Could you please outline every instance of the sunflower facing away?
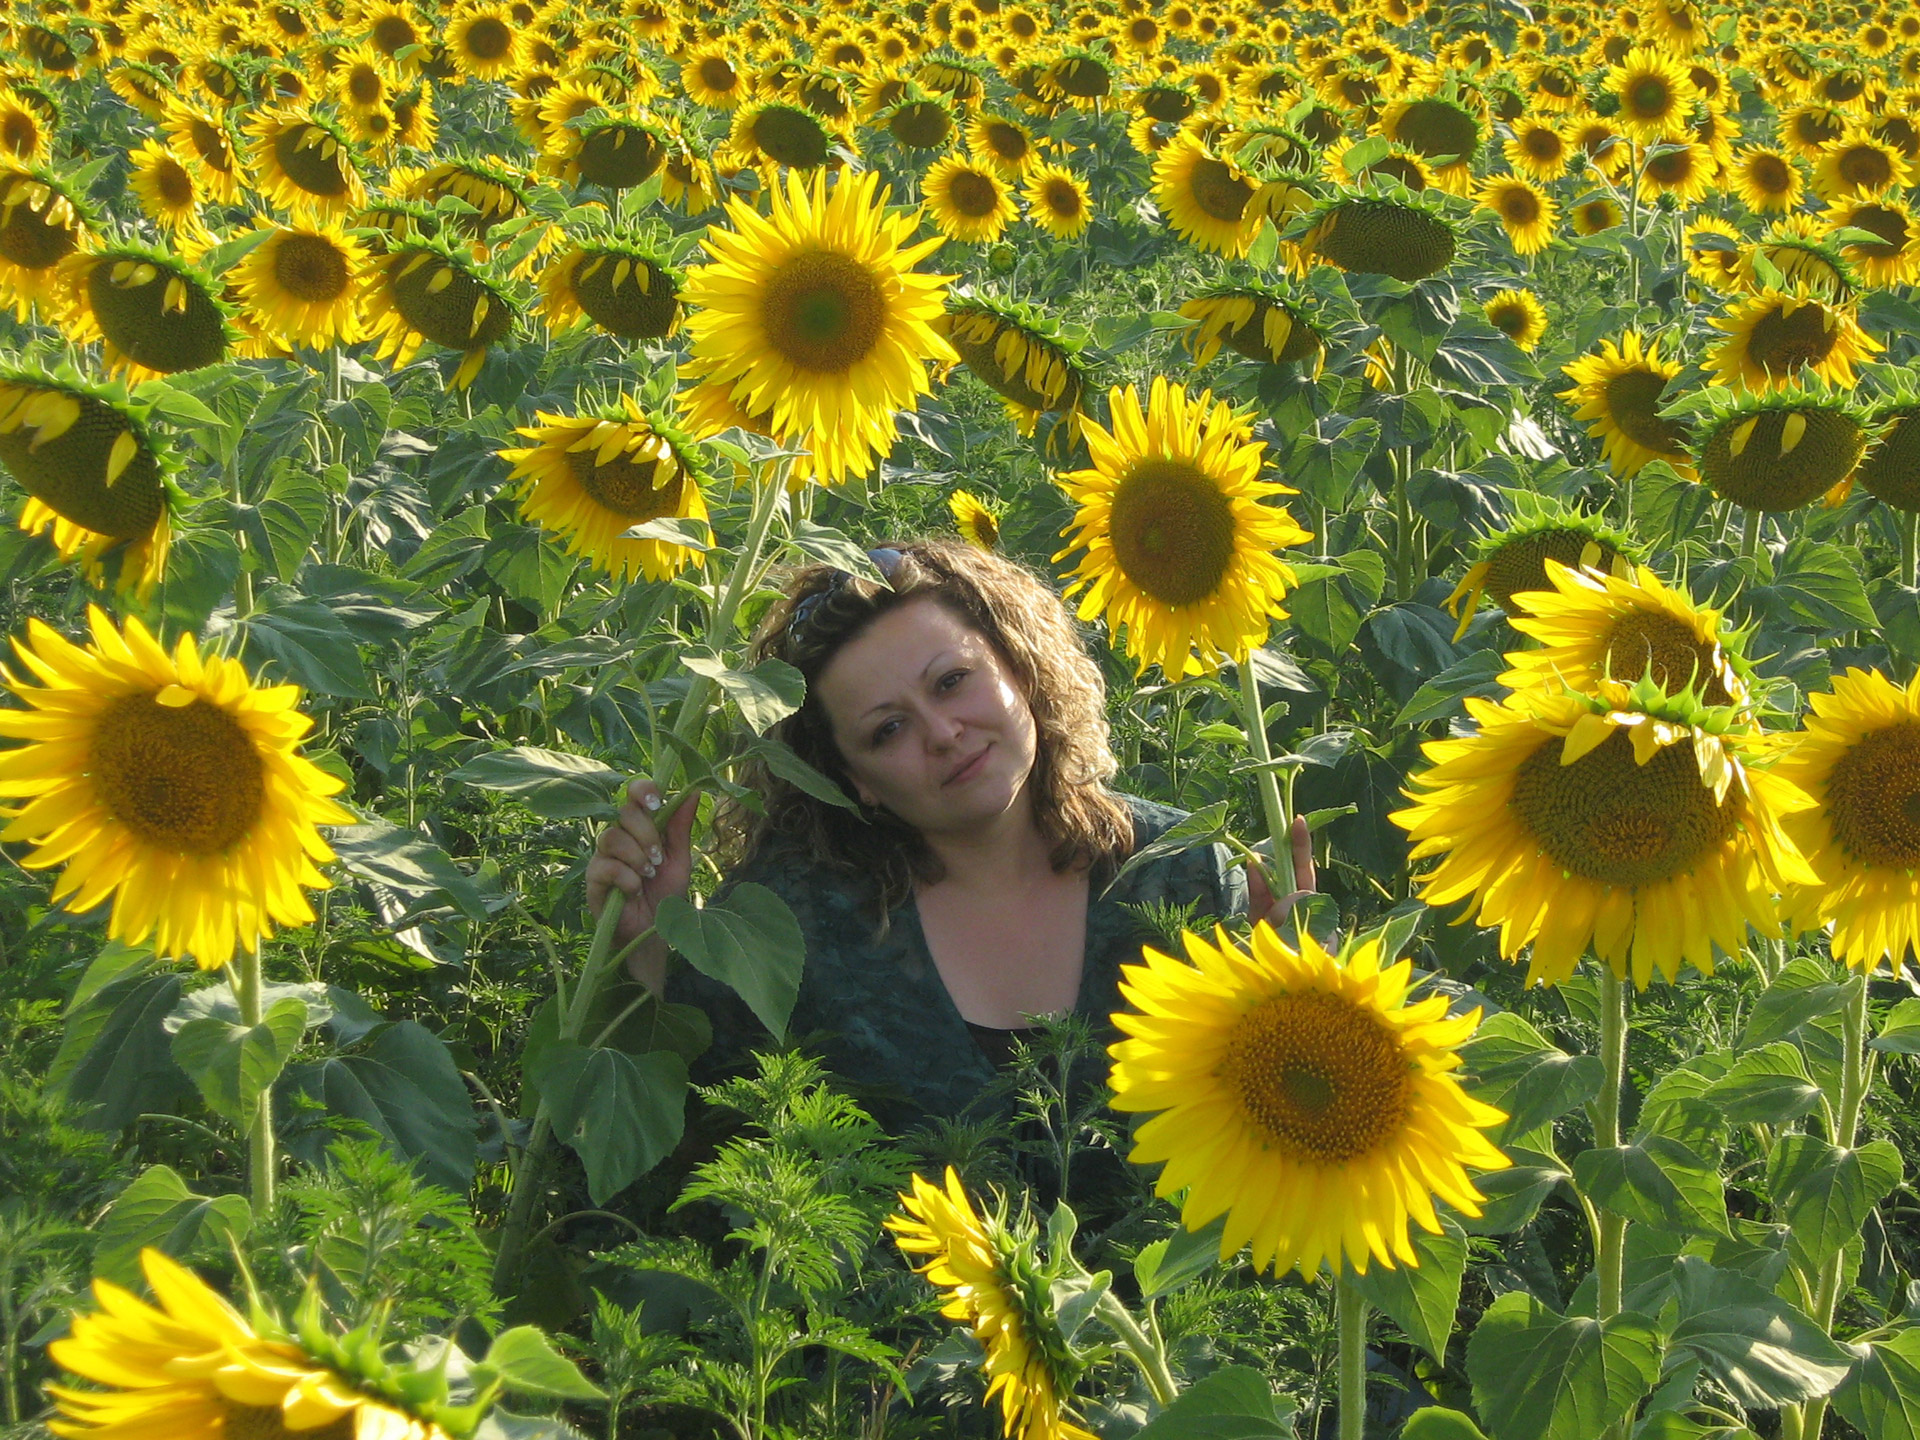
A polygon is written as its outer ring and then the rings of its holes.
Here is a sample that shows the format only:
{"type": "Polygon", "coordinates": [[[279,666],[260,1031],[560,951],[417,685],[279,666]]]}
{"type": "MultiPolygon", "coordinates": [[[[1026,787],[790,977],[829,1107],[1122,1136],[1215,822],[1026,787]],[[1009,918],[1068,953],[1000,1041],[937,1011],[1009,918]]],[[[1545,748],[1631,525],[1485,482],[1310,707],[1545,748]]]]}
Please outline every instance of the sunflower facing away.
{"type": "Polygon", "coordinates": [[[1518,692],[1501,705],[1470,697],[1465,703],[1478,732],[1424,745],[1430,767],[1411,776],[1408,807],[1391,818],[1411,833],[1413,861],[1440,860],[1418,883],[1422,899],[1436,907],[1470,899],[1476,923],[1500,926],[1500,954],[1512,960],[1531,943],[1527,984],[1557,984],[1569,978],[1588,947],[1617,974],[1645,988],[1656,970],[1672,982],[1683,961],[1711,974],[1715,950],[1737,957],[1750,924],[1764,936],[1779,933],[1772,895],[1788,883],[1814,883],[1813,873],[1782,827],[1782,817],[1811,803],[1795,785],[1749,763],[1769,742],[1744,728],[1732,710],[1711,711],[1661,694],[1657,686],[1606,681],[1594,697],[1539,689],[1518,692]]]}
{"type": "Polygon", "coordinates": [[[1154,1188],[1163,1198],[1185,1189],[1181,1219],[1194,1232],[1224,1213],[1223,1261],[1250,1244],[1253,1268],[1313,1277],[1323,1262],[1365,1273],[1372,1263],[1418,1265],[1409,1238],[1409,1222],[1439,1234],[1436,1196],[1470,1217],[1482,1212],[1468,1169],[1498,1170],[1510,1162],[1481,1132],[1504,1123],[1507,1115],[1468,1096],[1452,1072],[1480,1020],[1479,1009],[1450,1019],[1444,994],[1409,1003],[1411,961],[1384,966],[1377,939],[1336,958],[1306,934],[1297,953],[1262,920],[1245,951],[1217,929],[1213,944],[1190,932],[1184,936],[1188,962],[1146,947],[1143,964],[1122,966],[1121,993],[1134,1008],[1111,1017],[1127,1038],[1110,1046],[1114,1109],[1158,1112],[1137,1127],[1131,1162],[1165,1163],[1154,1188]]]}
{"type": "Polygon", "coordinates": [[[277,226],[233,267],[234,284],[257,326],[279,341],[320,350],[361,339],[358,298],[363,275],[372,261],[364,245],[339,226],[277,226]]]}
{"type": "Polygon", "coordinates": [[[903,1254],[927,1258],[914,1269],[948,1296],[941,1315],[966,1324],[985,1352],[986,1404],[998,1399],[1007,1440],[1096,1440],[1067,1417],[1080,1364],[1061,1337],[1031,1240],[1015,1236],[1001,1218],[979,1216],[952,1166],[947,1167],[944,1190],[915,1173],[911,1192],[899,1195],[904,1212],[885,1221],[903,1254]]]}
{"type": "Polygon", "coordinates": [[[78,250],[88,231],[77,204],[56,179],[40,171],[0,170],[0,303],[10,302],[19,320],[24,324],[36,303],[49,302],[59,289],[59,264],[78,250]]]}
{"type": "Polygon", "coordinates": [[[302,216],[325,219],[352,213],[365,204],[366,191],[347,138],[333,121],[322,119],[303,107],[267,111],[246,128],[253,141],[251,156],[262,193],[276,204],[302,216]]]}
{"type": "Polygon", "coordinates": [[[200,369],[225,359],[236,339],[208,277],[164,252],[134,243],[77,254],[62,262],[61,271],[69,292],[68,327],[70,338],[82,342],[101,339],[105,369],[139,379],[200,369]]]}
{"type": "Polygon", "coordinates": [[[767,413],[780,437],[810,436],[818,475],[830,482],[868,473],[891,448],[897,433],[896,411],[916,408],[918,396],[931,392],[928,364],[958,360],[935,328],[950,277],[917,273],[911,268],[940,245],[940,238],[912,243],[916,214],[889,215],[876,171],[828,182],[824,175],[794,176],[770,191],[770,214],[758,215],[750,201],[735,200],[727,207],[731,228],[709,230],[702,243],[713,259],[689,275],[686,296],[692,359],[687,375],[727,386],[734,402],[748,413],[767,413]]]}
{"type": "Polygon", "coordinates": [[[1065,415],[1070,439],[1078,435],[1088,374],[1076,347],[1055,324],[1031,308],[980,296],[954,297],[934,328],[947,339],[969,371],[1001,397],[1021,434],[1031,436],[1042,413],[1055,412],[1065,415]]]}
{"type": "Polygon", "coordinates": [[[1318,332],[1294,304],[1259,286],[1218,284],[1182,304],[1179,313],[1196,324],[1181,337],[1198,366],[1208,363],[1223,345],[1263,365],[1323,360],[1324,342],[1318,332]]]}
{"type": "Polygon", "coordinates": [[[1679,362],[1660,358],[1658,341],[1646,344],[1637,330],[1627,330],[1617,342],[1603,339],[1600,353],[1581,358],[1563,368],[1574,386],[1558,393],[1575,407],[1575,419],[1588,423],[1589,433],[1601,441],[1605,461],[1620,479],[1630,478],[1655,460],[1665,461],[1683,475],[1690,473],[1685,426],[1659,415],[1665,389],[1681,371],[1679,362]]]}
{"type": "Polygon", "coordinates": [[[401,1382],[421,1377],[349,1372],[347,1349],[364,1368],[366,1347],[327,1343],[314,1322],[302,1323],[300,1341],[274,1337],[266,1323],[251,1323],[194,1274],[151,1246],[140,1251],[141,1267],[158,1305],[150,1305],[108,1280],[92,1282],[98,1311],[74,1317],[69,1335],[50,1344],[49,1357],[71,1373],[109,1388],[95,1391],[48,1385],[61,1416],[47,1427],[67,1440],[136,1440],[140,1437],[222,1436],[248,1440],[449,1440],[446,1430],[380,1390],[403,1393],[401,1382]]]}
{"type": "Polygon", "coordinates": [[[1777,773],[1812,797],[1815,806],[1787,817],[1787,830],[1806,855],[1819,883],[1788,890],[1782,907],[1799,930],[1814,930],[1832,924],[1832,954],[1843,962],[1872,972],[1885,960],[1899,976],[1911,955],[1920,956],[1920,676],[1902,688],[1876,670],[1852,669],[1833,678],[1830,692],[1812,694],[1801,732],[1783,738],[1790,745],[1777,773]]]}
{"type": "Polygon", "coordinates": [[[23,862],[33,869],[65,865],[52,897],[79,913],[113,898],[108,935],[134,945],[151,938],[156,953],[217,969],[282,926],[310,922],[314,915],[302,890],[331,884],[314,866],[334,858],[316,826],[355,823],[355,817],[329,799],[343,784],[297,754],[311,722],[297,711],[299,686],[255,687],[239,661],[201,652],[185,633],[170,656],[133,616],[119,632],[104,611],[90,606],[91,646],[76,646],[36,619],[29,622],[28,640],[14,642],[21,664],[42,683],[6,682],[27,708],[0,712],[0,734],[26,743],[0,757],[0,795],[28,800],[0,836],[37,845],[23,862]]]}
{"type": "Polygon", "coordinates": [[[1265,640],[1296,575],[1275,553],[1313,538],[1282,508],[1262,503],[1266,497],[1294,492],[1259,479],[1265,448],[1229,404],[1204,391],[1196,397],[1156,376],[1144,411],[1135,387],[1110,393],[1111,432],[1090,421],[1083,426],[1093,467],[1058,477],[1078,508],[1064,533],[1072,542],[1055,559],[1085,547],[1067,592],[1081,590],[1080,619],[1103,614],[1142,672],[1157,662],[1169,679],[1209,672],[1223,661],[1240,659],[1265,640]]]}
{"type": "Polygon", "coordinates": [[[463,359],[449,385],[462,390],[477,376],[489,348],[509,338],[517,316],[509,298],[466,260],[440,242],[416,240],[392,248],[371,265],[364,301],[372,334],[382,337],[376,358],[391,358],[396,366],[406,366],[425,340],[463,353],[463,359]]]}
{"type": "Polygon", "coordinates": [[[1761,396],[1737,395],[1716,405],[1698,422],[1700,438],[1695,462],[1700,478],[1720,497],[1752,511],[1790,511],[1848,484],[1873,437],[1864,415],[1845,394],[1817,385],[1775,390],[1761,396]]]}
{"type": "Polygon", "coordinates": [[[508,480],[521,480],[520,507],[524,517],[563,539],[567,549],[621,580],[665,580],[689,564],[703,564],[702,552],[664,540],[626,537],[627,530],[660,519],[706,520],[707,512],[691,439],[645,411],[632,396],[625,396],[619,406],[573,416],[538,412],[534,425],[517,431],[535,444],[497,452],[514,466],[508,480]]]}
{"type": "Polygon", "coordinates": [[[1515,501],[1524,508],[1508,529],[1485,536],[1476,544],[1477,559],[1443,603],[1448,613],[1459,616],[1455,640],[1464,635],[1484,596],[1511,615],[1514,595],[1548,588],[1547,562],[1556,561],[1564,565],[1620,573],[1635,547],[1627,535],[1576,509],[1520,492],[1515,501]]]}
{"type": "Polygon", "coordinates": [[[1728,314],[1713,318],[1712,325],[1728,335],[1709,355],[1709,370],[1715,383],[1760,391],[1790,385],[1804,366],[1822,379],[1848,389],[1855,383],[1854,365],[1870,359],[1885,347],[1861,328],[1848,308],[1768,288],[1738,303],[1728,314]]]}
{"type": "Polygon", "coordinates": [[[584,318],[610,333],[629,339],[664,339],[675,333],[681,320],[680,279],[651,248],[631,241],[612,239],[580,242],[549,263],[540,276],[544,314],[552,331],[561,333],[584,318]]]}

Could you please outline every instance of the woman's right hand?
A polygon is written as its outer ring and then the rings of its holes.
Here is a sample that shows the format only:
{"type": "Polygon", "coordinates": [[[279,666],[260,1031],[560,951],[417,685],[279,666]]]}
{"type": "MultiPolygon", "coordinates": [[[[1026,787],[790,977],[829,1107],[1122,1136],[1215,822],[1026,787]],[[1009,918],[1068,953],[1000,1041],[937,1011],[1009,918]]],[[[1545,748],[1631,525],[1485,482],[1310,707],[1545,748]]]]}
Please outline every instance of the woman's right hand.
{"type": "Polygon", "coordinates": [[[684,895],[688,889],[692,866],[690,833],[698,808],[698,791],[689,791],[671,814],[662,814],[663,798],[657,785],[647,777],[633,779],[614,823],[601,832],[586,870],[586,901],[589,914],[597,918],[616,891],[623,907],[615,933],[615,946],[620,949],[653,926],[659,902],[669,895],[684,895]]]}

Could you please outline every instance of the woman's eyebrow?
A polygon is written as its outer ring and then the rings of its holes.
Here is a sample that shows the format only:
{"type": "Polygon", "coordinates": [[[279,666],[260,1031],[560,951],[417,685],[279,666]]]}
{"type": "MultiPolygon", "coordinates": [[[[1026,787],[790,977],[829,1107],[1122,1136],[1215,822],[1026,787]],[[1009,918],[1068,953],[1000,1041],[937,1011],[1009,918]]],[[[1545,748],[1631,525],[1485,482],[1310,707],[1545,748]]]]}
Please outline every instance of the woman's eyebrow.
{"type": "MultiPolygon", "coordinates": [[[[918,680],[923,681],[950,653],[950,647],[937,651],[920,673],[918,680]]],[[[872,706],[860,716],[862,720],[878,711],[893,707],[897,702],[891,697],[872,706]]]]}

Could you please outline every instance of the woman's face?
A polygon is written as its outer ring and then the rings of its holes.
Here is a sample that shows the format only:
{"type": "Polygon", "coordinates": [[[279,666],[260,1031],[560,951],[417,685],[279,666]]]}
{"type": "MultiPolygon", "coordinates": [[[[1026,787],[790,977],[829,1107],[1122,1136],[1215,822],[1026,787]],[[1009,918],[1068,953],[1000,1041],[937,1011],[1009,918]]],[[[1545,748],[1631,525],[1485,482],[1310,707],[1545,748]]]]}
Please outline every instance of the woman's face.
{"type": "Polygon", "coordinates": [[[963,832],[1006,813],[1021,795],[1036,758],[1036,727],[1029,701],[989,640],[936,599],[921,596],[887,612],[832,657],[815,684],[851,782],[864,804],[883,807],[923,833],[963,832]]]}

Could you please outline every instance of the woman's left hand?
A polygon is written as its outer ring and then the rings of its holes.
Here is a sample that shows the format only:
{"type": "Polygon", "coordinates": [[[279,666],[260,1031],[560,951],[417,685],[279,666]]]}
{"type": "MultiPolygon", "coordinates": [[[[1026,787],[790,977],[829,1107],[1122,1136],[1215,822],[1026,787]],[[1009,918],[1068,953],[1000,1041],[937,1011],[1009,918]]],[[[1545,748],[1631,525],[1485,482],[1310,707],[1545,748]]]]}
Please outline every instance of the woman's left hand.
{"type": "Polygon", "coordinates": [[[1266,879],[1256,867],[1248,866],[1249,914],[1256,922],[1263,918],[1276,928],[1298,902],[1317,890],[1317,882],[1310,833],[1304,816],[1295,816],[1290,834],[1296,890],[1275,901],[1266,879]]]}

